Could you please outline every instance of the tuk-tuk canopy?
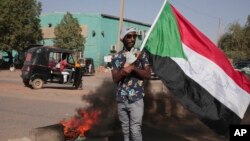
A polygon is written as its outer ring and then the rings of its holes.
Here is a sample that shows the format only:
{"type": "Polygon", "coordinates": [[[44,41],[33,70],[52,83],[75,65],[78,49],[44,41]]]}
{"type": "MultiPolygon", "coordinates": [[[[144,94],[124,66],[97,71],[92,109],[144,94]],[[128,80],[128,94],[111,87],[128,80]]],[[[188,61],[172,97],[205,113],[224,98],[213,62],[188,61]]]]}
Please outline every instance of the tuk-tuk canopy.
{"type": "Polygon", "coordinates": [[[43,46],[38,46],[40,47],[36,47],[30,48],[27,52],[25,62],[25,63],[29,63],[35,65],[39,65],[48,66],[50,62],[59,62],[62,57],[63,54],[66,54],[68,57],[68,62],[72,64],[76,63],[75,62],[73,56],[73,54],[74,52],[70,50],[53,47],[43,46]]]}

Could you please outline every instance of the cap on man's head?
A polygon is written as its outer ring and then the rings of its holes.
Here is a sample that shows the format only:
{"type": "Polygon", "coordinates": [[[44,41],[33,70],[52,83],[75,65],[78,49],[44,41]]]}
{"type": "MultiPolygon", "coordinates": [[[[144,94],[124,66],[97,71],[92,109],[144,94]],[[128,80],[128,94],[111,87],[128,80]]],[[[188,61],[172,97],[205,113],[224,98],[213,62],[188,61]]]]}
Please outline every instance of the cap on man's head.
{"type": "Polygon", "coordinates": [[[120,35],[120,40],[122,41],[127,34],[131,32],[136,32],[136,29],[132,27],[126,27],[128,28],[123,28],[120,35]]]}

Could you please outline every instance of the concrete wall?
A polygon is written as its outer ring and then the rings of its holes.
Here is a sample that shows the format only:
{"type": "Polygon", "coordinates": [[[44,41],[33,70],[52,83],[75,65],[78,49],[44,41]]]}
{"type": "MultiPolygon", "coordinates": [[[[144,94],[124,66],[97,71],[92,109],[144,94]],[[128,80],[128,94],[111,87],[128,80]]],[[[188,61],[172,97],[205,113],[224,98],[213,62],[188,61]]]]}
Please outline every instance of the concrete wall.
{"type": "MultiPolygon", "coordinates": [[[[81,25],[83,32],[82,30],[82,35],[87,38],[86,39],[86,43],[84,48],[84,52],[83,56],[87,58],[90,57],[94,59],[95,67],[99,67],[100,65],[104,65],[104,56],[110,54],[110,50],[112,45],[117,45],[118,38],[118,34],[119,20],[117,17],[109,16],[110,15],[96,14],[74,13],[72,13],[73,16],[78,19],[80,25],[81,25]]],[[[48,14],[40,15],[42,29],[44,34],[44,39],[43,44],[46,45],[53,46],[53,39],[54,37],[53,32],[54,27],[59,24],[63,17],[65,13],[52,13],[48,14]]],[[[145,36],[145,32],[149,29],[149,25],[129,20],[124,19],[124,24],[123,22],[124,27],[128,27],[132,26],[136,28],[141,31],[142,35],[138,38],[136,43],[136,47],[140,47],[140,45],[142,42],[145,36]]]]}

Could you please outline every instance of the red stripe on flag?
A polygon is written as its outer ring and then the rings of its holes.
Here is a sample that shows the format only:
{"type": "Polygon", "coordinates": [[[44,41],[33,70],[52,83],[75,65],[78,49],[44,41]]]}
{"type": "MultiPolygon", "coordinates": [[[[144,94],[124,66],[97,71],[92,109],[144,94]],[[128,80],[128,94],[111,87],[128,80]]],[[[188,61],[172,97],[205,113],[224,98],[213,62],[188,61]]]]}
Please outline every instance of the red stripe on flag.
{"type": "Polygon", "coordinates": [[[197,29],[187,20],[172,6],[173,12],[176,18],[179,29],[182,42],[190,48],[201,55],[212,61],[216,64],[222,69],[223,69],[226,74],[230,77],[243,89],[249,94],[250,94],[250,80],[247,79],[245,75],[235,70],[223,52],[215,45],[202,33],[197,29]]]}

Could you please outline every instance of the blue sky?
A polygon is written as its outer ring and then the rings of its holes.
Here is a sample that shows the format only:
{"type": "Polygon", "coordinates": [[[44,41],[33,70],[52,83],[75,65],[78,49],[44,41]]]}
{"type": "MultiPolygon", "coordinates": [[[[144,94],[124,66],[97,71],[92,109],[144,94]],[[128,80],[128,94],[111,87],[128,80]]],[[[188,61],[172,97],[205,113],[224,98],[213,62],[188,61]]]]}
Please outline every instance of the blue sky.
{"type": "MultiPolygon", "coordinates": [[[[214,42],[216,42],[218,33],[223,34],[227,29],[229,25],[233,23],[238,22],[242,25],[244,25],[246,21],[248,15],[250,15],[250,0],[170,0],[173,6],[194,25],[209,38],[214,42]]],[[[120,14],[120,0],[39,0],[42,4],[42,14],[53,12],[69,12],[73,13],[77,12],[90,13],[100,13],[112,15],[118,17],[120,14]]],[[[164,1],[165,0],[124,0],[124,18],[126,18],[150,24],[152,24],[164,1]]]]}

